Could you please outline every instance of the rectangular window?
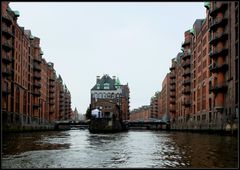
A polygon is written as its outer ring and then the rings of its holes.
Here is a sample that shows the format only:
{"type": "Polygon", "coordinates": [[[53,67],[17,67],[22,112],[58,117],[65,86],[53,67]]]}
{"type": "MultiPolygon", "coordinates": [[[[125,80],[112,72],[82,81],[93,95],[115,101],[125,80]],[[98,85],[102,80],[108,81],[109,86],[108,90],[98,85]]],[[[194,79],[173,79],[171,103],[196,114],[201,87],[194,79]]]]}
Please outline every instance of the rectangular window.
{"type": "Polygon", "coordinates": [[[198,48],[198,53],[202,52],[201,51],[201,45],[200,45],[196,48],[198,48]]]}
{"type": "Polygon", "coordinates": [[[200,73],[201,71],[200,65],[198,66],[197,67],[197,73],[200,73]]]}
{"type": "Polygon", "coordinates": [[[235,85],[236,92],[235,93],[235,104],[238,104],[239,99],[239,95],[238,92],[239,94],[238,87],[238,82],[236,82],[235,85]]]}
{"type": "Polygon", "coordinates": [[[203,63],[203,70],[207,65],[207,60],[204,60],[203,63]]]}
{"type": "Polygon", "coordinates": [[[238,51],[239,53],[238,48],[238,43],[236,43],[235,46],[235,51],[236,55],[235,53],[236,59],[239,55],[238,51]]]}
{"type": "Polygon", "coordinates": [[[197,116],[197,121],[200,121],[200,116],[197,116]]]}
{"type": "Polygon", "coordinates": [[[203,74],[202,77],[203,75],[202,79],[203,77],[203,80],[207,78],[207,72],[206,70],[203,74]]]}
{"type": "Polygon", "coordinates": [[[203,52],[203,56],[207,55],[206,54],[206,48],[204,48],[203,52]]]}
{"type": "Polygon", "coordinates": [[[202,120],[205,120],[206,118],[206,114],[203,114],[202,116],[202,120]]]}
{"type": "Polygon", "coordinates": [[[236,59],[235,62],[235,79],[238,80],[239,80],[239,76],[238,71],[239,71],[238,64],[238,59],[236,59]]]}
{"type": "Polygon", "coordinates": [[[235,27],[235,40],[238,40],[238,27],[235,27]]]}
{"type": "Polygon", "coordinates": [[[199,75],[198,78],[198,83],[197,81],[198,84],[201,83],[201,75],[199,75]]]}
{"type": "Polygon", "coordinates": [[[202,44],[204,44],[205,46],[206,42],[206,36],[205,36],[202,42],[202,44]]]}
{"type": "Polygon", "coordinates": [[[238,12],[238,8],[236,8],[235,11],[235,24],[238,24],[238,14],[239,16],[238,12]]]}

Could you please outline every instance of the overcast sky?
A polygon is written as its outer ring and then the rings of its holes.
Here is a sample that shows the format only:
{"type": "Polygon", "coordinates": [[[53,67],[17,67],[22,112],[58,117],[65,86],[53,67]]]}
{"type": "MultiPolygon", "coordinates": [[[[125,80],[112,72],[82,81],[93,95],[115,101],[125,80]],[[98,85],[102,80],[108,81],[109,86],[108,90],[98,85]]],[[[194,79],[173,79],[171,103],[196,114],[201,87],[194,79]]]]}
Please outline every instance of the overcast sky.
{"type": "Polygon", "coordinates": [[[67,86],[71,93],[72,99],[72,109],[77,108],[79,112],[84,114],[90,103],[90,90],[95,84],[97,75],[109,74],[109,76],[117,76],[122,84],[128,83],[130,90],[130,110],[150,103],[150,99],[156,91],[160,91],[162,82],[171,65],[171,59],[175,57],[181,48],[181,44],[184,39],[184,32],[192,27],[195,20],[205,18],[206,11],[203,2],[168,2],[153,2],[149,3],[143,2],[133,2],[129,3],[119,2],[101,2],[97,3],[89,2],[73,2],[69,3],[65,2],[11,2],[10,6],[12,10],[18,10],[20,13],[18,20],[19,25],[31,30],[33,36],[38,36],[41,40],[40,44],[44,53],[43,57],[49,62],[53,62],[56,72],[62,76],[64,82],[67,86]]]}

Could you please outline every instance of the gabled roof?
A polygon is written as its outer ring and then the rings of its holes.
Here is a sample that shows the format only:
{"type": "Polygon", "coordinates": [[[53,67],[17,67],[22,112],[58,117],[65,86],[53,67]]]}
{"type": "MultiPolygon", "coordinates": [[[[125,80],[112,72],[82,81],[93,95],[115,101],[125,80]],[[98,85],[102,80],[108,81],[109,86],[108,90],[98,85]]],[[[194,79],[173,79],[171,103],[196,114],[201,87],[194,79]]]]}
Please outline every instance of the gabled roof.
{"type": "Polygon", "coordinates": [[[105,74],[106,75],[103,75],[101,79],[97,81],[97,82],[91,90],[101,90],[105,90],[107,89],[104,89],[104,84],[107,83],[109,84],[109,88],[108,90],[116,90],[115,85],[115,80],[112,79],[109,75],[105,74]],[[97,84],[101,85],[100,86],[100,88],[98,89],[97,86],[98,86],[97,84]]]}

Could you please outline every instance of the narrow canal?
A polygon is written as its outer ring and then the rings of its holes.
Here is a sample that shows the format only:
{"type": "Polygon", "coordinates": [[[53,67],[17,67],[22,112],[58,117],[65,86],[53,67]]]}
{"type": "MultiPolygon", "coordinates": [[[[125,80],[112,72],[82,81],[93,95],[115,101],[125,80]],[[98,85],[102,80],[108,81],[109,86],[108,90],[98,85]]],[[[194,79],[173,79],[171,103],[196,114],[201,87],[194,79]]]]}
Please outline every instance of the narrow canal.
{"type": "Polygon", "coordinates": [[[214,168],[238,168],[238,137],[194,133],[178,132],[148,131],[133,130],[126,132],[111,134],[92,134],[87,130],[68,130],[70,131],[22,133],[18,134],[3,135],[2,144],[2,168],[90,168],[102,168],[106,167],[127,168],[134,168],[138,167],[145,168],[214,168]]]}

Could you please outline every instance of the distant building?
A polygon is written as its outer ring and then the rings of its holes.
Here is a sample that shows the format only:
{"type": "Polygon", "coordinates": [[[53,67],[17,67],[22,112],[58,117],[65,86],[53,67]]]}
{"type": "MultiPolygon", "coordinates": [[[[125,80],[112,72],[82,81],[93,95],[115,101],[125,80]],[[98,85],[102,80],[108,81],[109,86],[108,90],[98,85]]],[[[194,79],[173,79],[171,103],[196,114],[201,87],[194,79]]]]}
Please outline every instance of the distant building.
{"type": "Polygon", "coordinates": [[[114,115],[123,120],[128,120],[129,118],[129,89],[128,85],[121,85],[121,84],[118,77],[117,80],[115,76],[114,75],[111,79],[106,73],[101,79],[100,76],[97,76],[96,83],[92,89],[91,90],[91,110],[95,109],[99,109],[99,107],[102,107],[103,114],[106,116],[109,115],[113,115],[114,112],[118,115],[114,115]]]}
{"type": "Polygon", "coordinates": [[[130,112],[130,121],[145,121],[150,119],[151,117],[150,106],[148,105],[144,105],[146,106],[143,106],[139,108],[135,109],[130,112]]]}

